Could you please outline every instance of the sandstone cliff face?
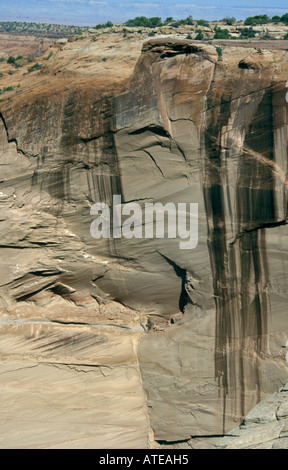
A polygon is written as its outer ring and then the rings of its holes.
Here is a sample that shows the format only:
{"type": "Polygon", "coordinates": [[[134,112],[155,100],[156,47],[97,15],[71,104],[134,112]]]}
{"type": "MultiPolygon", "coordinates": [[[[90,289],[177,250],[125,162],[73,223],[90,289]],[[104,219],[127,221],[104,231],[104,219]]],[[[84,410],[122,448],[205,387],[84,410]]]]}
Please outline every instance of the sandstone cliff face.
{"type": "Polygon", "coordinates": [[[80,409],[77,415],[81,431],[76,442],[77,429],[69,434],[64,424],[65,446],[92,446],[145,447],[180,441],[191,442],[191,437],[222,435],[237,424],[256,403],[279,387],[287,377],[287,365],[280,351],[288,336],[286,312],[287,300],[287,118],[286,85],[288,71],[286,51],[238,47],[223,48],[221,58],[214,46],[177,40],[152,40],[144,43],[141,56],[139,40],[128,52],[126,44],[111,45],[84,39],[61,46],[34,79],[23,77],[21,92],[9,95],[1,104],[1,150],[0,225],[2,266],[0,276],[1,312],[1,353],[6,393],[1,405],[10,407],[9,396],[18,397],[5,422],[4,446],[62,446],[56,425],[63,413],[66,425],[75,406],[75,394],[81,389],[80,409]],[[199,242],[194,250],[180,250],[178,239],[92,239],[90,207],[97,202],[112,204],[114,194],[121,194],[122,202],[199,203],[199,242]],[[45,415],[40,442],[29,428],[15,439],[14,419],[24,420],[27,408],[34,422],[45,415]],[[68,396],[64,413],[57,391],[46,393],[52,381],[68,396]],[[30,376],[42,398],[35,407],[30,401],[30,376]],[[90,407],[96,388],[102,399],[92,407],[94,419],[82,410],[90,407]],[[54,404],[51,417],[43,402],[54,404]],[[148,316],[155,326],[149,331],[146,325],[148,316]],[[99,413],[104,422],[96,423],[99,413]]]}

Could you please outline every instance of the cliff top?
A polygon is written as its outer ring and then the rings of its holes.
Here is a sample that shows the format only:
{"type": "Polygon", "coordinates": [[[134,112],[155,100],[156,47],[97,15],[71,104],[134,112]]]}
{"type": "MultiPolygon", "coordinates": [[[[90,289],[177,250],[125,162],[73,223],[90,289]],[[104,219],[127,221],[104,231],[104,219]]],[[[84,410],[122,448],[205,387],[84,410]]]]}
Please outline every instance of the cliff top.
{"type": "MultiPolygon", "coordinates": [[[[27,45],[24,39],[21,43],[21,53],[17,53],[15,47],[15,35],[10,38],[6,35],[6,42],[13,44],[14,55],[10,55],[3,46],[0,55],[0,99],[2,110],[11,105],[11,100],[27,102],[27,93],[32,95],[55,94],[57,90],[62,92],[83,88],[97,91],[101,90],[108,94],[118,93],[126,87],[133,74],[137,61],[142,53],[158,53],[163,56],[187,53],[200,53],[223,68],[237,66],[242,61],[242,68],[261,68],[264,63],[269,62],[282,63],[282,59],[288,49],[288,40],[262,40],[255,38],[244,40],[227,40],[223,39],[203,41],[187,38],[187,30],[192,27],[185,25],[172,32],[172,28],[155,28],[156,34],[150,37],[151,28],[126,28],[123,33],[123,28],[112,27],[101,30],[91,29],[82,34],[56,40],[52,43],[46,42],[42,38],[37,47],[38,52],[35,57],[30,55],[31,45],[31,35],[27,45]],[[264,52],[259,55],[259,50],[264,52]]],[[[288,30],[288,26],[280,26],[288,30]]],[[[283,76],[283,81],[288,78],[283,76]]]]}

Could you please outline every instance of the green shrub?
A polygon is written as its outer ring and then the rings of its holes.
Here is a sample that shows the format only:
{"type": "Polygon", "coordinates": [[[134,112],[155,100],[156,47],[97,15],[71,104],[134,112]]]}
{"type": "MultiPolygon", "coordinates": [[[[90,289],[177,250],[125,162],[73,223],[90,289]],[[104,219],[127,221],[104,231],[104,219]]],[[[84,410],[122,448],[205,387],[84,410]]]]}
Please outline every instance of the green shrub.
{"type": "Polygon", "coordinates": [[[281,21],[281,17],[277,15],[276,15],[272,17],[271,21],[274,23],[282,22],[281,21]]]}
{"type": "Polygon", "coordinates": [[[256,34],[256,33],[253,28],[254,27],[248,27],[250,28],[244,27],[239,29],[240,34],[240,38],[243,39],[254,38],[256,34]]]}
{"type": "Polygon", "coordinates": [[[184,20],[186,25],[192,25],[194,24],[193,19],[194,18],[190,15],[184,20]]]}
{"type": "Polygon", "coordinates": [[[226,24],[231,26],[232,25],[236,22],[236,18],[234,17],[226,17],[222,19],[221,22],[227,23],[226,24]]]}
{"type": "Polygon", "coordinates": [[[10,86],[3,89],[0,89],[0,94],[2,94],[6,92],[9,92],[14,90],[14,87],[10,86]]]}
{"type": "Polygon", "coordinates": [[[269,23],[270,19],[266,14],[262,15],[257,15],[252,17],[248,17],[244,22],[244,25],[248,25],[246,26],[253,25],[260,25],[269,23]]]}
{"type": "MultiPolygon", "coordinates": [[[[186,19],[174,20],[172,19],[174,18],[168,18],[169,20],[169,24],[173,27],[177,28],[182,25],[190,25],[190,26],[194,24],[193,18],[190,14],[186,19]]],[[[164,24],[166,24],[168,23],[166,23],[167,19],[164,24]]]]}
{"type": "Polygon", "coordinates": [[[29,73],[40,70],[42,67],[42,65],[38,63],[37,63],[32,66],[33,67],[28,68],[28,73],[29,73]]]}
{"type": "Polygon", "coordinates": [[[216,49],[218,56],[219,59],[222,58],[222,48],[220,47],[216,47],[216,49]]]}
{"type": "Polygon", "coordinates": [[[137,18],[127,20],[125,23],[126,26],[135,27],[146,27],[153,28],[157,26],[163,25],[163,24],[160,17],[153,17],[149,18],[142,16],[138,17],[135,17],[137,18]]]}
{"type": "Polygon", "coordinates": [[[153,17],[149,18],[149,27],[153,28],[159,26],[163,25],[162,21],[161,23],[161,18],[159,17],[153,17]]]}
{"type": "Polygon", "coordinates": [[[23,66],[17,62],[16,63],[16,58],[15,61],[11,63],[12,66],[17,69],[23,66]]]}
{"type": "Polygon", "coordinates": [[[146,327],[149,332],[153,327],[153,323],[149,317],[146,324],[146,327]]]}
{"type": "Polygon", "coordinates": [[[196,34],[195,40],[198,40],[203,41],[204,39],[204,34],[202,30],[197,30],[196,33],[197,31],[197,36],[196,34]]]}
{"type": "Polygon", "coordinates": [[[213,39],[229,39],[230,37],[229,31],[228,29],[224,29],[224,30],[220,28],[216,27],[215,30],[215,34],[213,39]]]}
{"type": "Polygon", "coordinates": [[[105,22],[107,23],[101,24],[97,24],[95,27],[95,29],[102,29],[112,27],[114,24],[110,21],[105,22]]]}
{"type": "Polygon", "coordinates": [[[200,19],[201,20],[197,20],[197,24],[198,26],[202,26],[209,27],[210,26],[208,22],[206,20],[200,19]]]}

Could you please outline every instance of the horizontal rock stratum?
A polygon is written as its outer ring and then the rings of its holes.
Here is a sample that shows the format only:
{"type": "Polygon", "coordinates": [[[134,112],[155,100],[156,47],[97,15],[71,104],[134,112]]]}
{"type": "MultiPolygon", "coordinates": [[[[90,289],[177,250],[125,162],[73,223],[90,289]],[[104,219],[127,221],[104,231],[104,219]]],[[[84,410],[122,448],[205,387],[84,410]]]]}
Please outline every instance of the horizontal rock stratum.
{"type": "Polygon", "coordinates": [[[288,244],[287,217],[287,96],[288,68],[286,42],[269,42],[264,49],[255,44],[220,46],[180,39],[130,40],[110,35],[78,38],[54,45],[39,59],[41,70],[25,74],[21,68],[9,78],[12,89],[3,95],[0,105],[0,206],[1,266],[0,275],[1,429],[0,446],[18,448],[155,448],[163,445],[195,447],[209,443],[239,425],[246,414],[260,401],[276,391],[287,379],[287,365],[283,348],[288,337],[287,316],[288,244]],[[111,206],[114,195],[121,195],[122,203],[198,203],[198,245],[192,250],[180,250],[178,238],[109,238],[95,240],[90,233],[92,205],[101,201],[111,206]]]}

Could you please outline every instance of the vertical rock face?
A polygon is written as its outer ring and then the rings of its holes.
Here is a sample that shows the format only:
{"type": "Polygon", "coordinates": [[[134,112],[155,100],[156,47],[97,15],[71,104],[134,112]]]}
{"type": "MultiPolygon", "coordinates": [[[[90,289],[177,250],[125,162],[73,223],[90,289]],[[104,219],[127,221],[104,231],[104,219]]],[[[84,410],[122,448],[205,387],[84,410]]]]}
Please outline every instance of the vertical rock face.
{"type": "MultiPolygon", "coordinates": [[[[137,91],[134,101],[138,113],[137,128],[137,143],[128,138],[130,126],[135,126],[136,117],[132,107],[132,121],[125,117],[121,124],[126,126],[124,143],[132,147],[128,156],[144,155],[148,149],[157,165],[159,183],[156,194],[139,183],[141,159],[137,157],[137,169],[122,167],[124,195],[135,185],[129,199],[153,197],[162,201],[181,199],[199,203],[199,243],[196,249],[188,253],[176,249],[175,245],[162,242],[158,252],[177,267],[185,294],[180,294],[184,319],[160,339],[156,336],[145,338],[140,349],[140,362],[151,403],[156,435],[159,440],[181,440],[192,434],[220,434],[251,407],[271,385],[273,374],[285,377],[285,366],[273,358],[278,352],[273,343],[274,336],[288,331],[284,313],[282,320],[273,318],[272,312],[282,310],[280,297],[285,293],[285,270],[287,200],[286,179],[287,137],[287,108],[284,85],[276,74],[273,52],[249,51],[246,58],[229,56],[228,63],[217,62],[213,48],[190,47],[186,44],[163,44],[152,42],[145,45],[145,55],[137,66],[144,69],[143,75],[136,71],[135,80],[141,83],[141,93],[136,82],[127,96],[119,98],[121,103],[131,103],[131,95],[137,91]],[[281,240],[283,264],[277,268],[275,244],[277,237],[281,240]],[[166,169],[171,152],[177,167],[173,168],[173,184],[164,185],[171,178],[166,169]],[[175,178],[184,167],[185,182],[175,178]],[[167,155],[163,135],[169,139],[170,150],[167,155]],[[152,126],[157,127],[157,139],[155,130],[151,139],[152,126]],[[169,416],[169,421],[165,423],[162,416],[169,416]]],[[[119,155],[120,169],[122,164],[121,150],[119,155]]],[[[175,292],[165,289],[168,295],[175,292]]]]}
{"type": "MultiPolygon", "coordinates": [[[[287,366],[279,351],[288,334],[286,309],[287,301],[287,119],[286,84],[288,73],[286,52],[232,47],[224,50],[220,61],[215,47],[176,40],[146,42],[132,75],[118,87],[106,87],[102,77],[65,88],[60,80],[55,82],[56,91],[51,89],[51,70],[43,70],[41,80],[11,103],[2,103],[1,126],[1,220],[0,225],[2,270],[0,275],[2,323],[34,320],[67,323],[88,323],[97,328],[124,329],[137,337],[137,361],[131,361],[142,376],[143,395],[138,402],[148,401],[150,422],[156,441],[163,442],[188,440],[193,436],[221,435],[236,424],[265,395],[274,391],[287,378],[287,366]],[[143,208],[148,203],[198,203],[198,246],[190,250],[180,249],[179,238],[120,238],[92,239],[90,207],[97,201],[112,205],[114,195],[121,195],[123,204],[137,202],[143,208]],[[155,325],[154,330],[144,332],[147,314],[155,325]]],[[[4,338],[7,325],[2,325],[4,338]]]]}
{"type": "Polygon", "coordinates": [[[261,360],[270,355],[269,337],[271,322],[270,314],[274,310],[269,293],[276,288],[268,261],[272,233],[278,233],[280,237],[285,239],[285,227],[282,231],[280,227],[286,223],[287,211],[287,195],[283,165],[287,152],[287,142],[285,138],[287,104],[283,91],[274,81],[271,52],[258,52],[251,53],[249,60],[238,62],[238,75],[223,80],[224,93],[217,97],[215,86],[220,88],[217,73],[208,98],[205,143],[206,150],[204,195],[208,224],[208,241],[216,309],[215,354],[215,376],[223,390],[223,408],[225,413],[226,401],[231,389],[238,389],[237,382],[240,386],[238,402],[241,415],[245,412],[245,395],[251,379],[259,400],[262,386],[261,360]]]}

